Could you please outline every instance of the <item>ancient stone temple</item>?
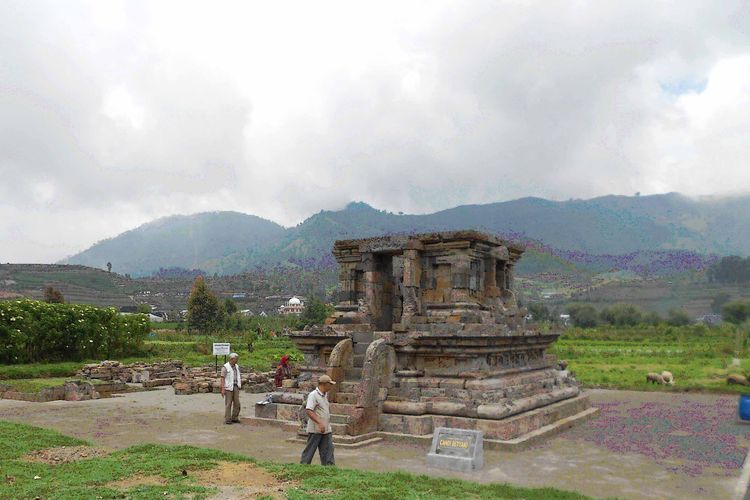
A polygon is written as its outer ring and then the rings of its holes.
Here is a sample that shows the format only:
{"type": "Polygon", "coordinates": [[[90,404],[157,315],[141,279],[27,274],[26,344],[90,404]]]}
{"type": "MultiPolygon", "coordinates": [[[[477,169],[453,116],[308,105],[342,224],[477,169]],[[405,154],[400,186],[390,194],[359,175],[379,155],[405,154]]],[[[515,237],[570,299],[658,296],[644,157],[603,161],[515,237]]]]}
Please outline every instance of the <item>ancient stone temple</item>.
{"type": "Polygon", "coordinates": [[[548,433],[593,413],[586,396],[582,395],[574,379],[545,350],[560,336],[558,331],[542,331],[527,325],[513,291],[514,269],[524,249],[488,234],[472,231],[461,231],[337,241],[332,252],[340,266],[340,296],[334,314],[323,324],[290,335],[305,356],[300,377],[272,395],[272,403],[256,406],[256,415],[249,422],[285,425],[291,430],[299,429],[298,414],[303,397],[316,385],[317,378],[324,373],[339,383],[330,397],[335,441],[342,443],[368,442],[392,436],[429,439],[435,427],[448,427],[483,430],[486,444],[509,443],[548,433]]]}

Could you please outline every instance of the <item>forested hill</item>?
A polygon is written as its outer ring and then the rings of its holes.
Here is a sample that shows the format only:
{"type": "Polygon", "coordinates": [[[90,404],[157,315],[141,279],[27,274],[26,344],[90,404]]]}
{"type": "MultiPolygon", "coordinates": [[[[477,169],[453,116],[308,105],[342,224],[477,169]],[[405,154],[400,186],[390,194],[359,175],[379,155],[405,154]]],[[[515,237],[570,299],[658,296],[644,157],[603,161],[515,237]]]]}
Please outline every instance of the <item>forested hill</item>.
{"type": "Polygon", "coordinates": [[[693,254],[750,255],[750,196],[697,200],[672,193],[652,196],[608,196],[587,200],[551,201],[538,198],[526,198],[500,203],[462,206],[426,215],[402,215],[375,209],[364,203],[352,203],[340,211],[320,211],[296,227],[286,229],[270,221],[234,212],[219,212],[163,218],[99,243],[62,262],[102,267],[109,261],[117,272],[138,275],[148,275],[162,268],[177,266],[222,274],[232,274],[256,267],[290,264],[311,267],[332,264],[330,250],[335,239],[362,237],[383,234],[473,228],[500,234],[512,239],[528,242],[542,253],[553,254],[573,262],[597,262],[599,255],[609,262],[632,261],[634,256],[644,252],[670,255],[676,259],[695,259],[693,254]],[[626,254],[631,256],[624,260],[617,257],[626,254]]]}

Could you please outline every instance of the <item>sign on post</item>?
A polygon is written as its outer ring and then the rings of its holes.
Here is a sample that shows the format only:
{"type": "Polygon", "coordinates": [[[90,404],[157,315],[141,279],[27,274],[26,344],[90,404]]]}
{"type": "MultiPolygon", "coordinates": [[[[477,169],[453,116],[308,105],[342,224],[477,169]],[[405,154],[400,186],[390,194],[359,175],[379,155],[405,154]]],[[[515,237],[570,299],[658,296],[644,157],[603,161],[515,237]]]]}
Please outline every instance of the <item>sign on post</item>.
{"type": "Polygon", "coordinates": [[[226,356],[230,354],[230,343],[213,343],[213,354],[215,357],[215,369],[218,374],[218,356],[222,355],[225,357],[224,359],[226,362],[226,356]]]}
{"type": "Polygon", "coordinates": [[[427,465],[460,471],[478,470],[483,467],[483,431],[457,429],[441,427],[435,430],[430,451],[427,455],[427,465]]]}
{"type": "Polygon", "coordinates": [[[230,353],[230,343],[213,343],[213,355],[217,356],[222,355],[229,355],[230,353]]]}

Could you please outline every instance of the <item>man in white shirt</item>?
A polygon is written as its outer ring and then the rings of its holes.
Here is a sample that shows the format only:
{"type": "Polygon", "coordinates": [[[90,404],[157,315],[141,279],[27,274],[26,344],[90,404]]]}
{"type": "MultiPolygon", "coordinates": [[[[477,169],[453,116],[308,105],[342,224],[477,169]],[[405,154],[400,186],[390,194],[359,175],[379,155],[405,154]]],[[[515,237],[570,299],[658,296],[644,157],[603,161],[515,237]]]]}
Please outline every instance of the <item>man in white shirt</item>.
{"type": "Polygon", "coordinates": [[[225,424],[239,423],[239,415],[241,407],[240,402],[239,395],[241,387],[241,376],[239,368],[237,364],[238,357],[238,353],[230,353],[229,360],[222,368],[221,373],[221,393],[224,398],[225,406],[225,417],[224,415],[225,424]]]}
{"type": "Polygon", "coordinates": [[[332,437],[332,431],[330,423],[330,411],[327,393],[335,384],[328,375],[322,375],[319,379],[318,387],[308,395],[305,408],[308,416],[307,430],[308,440],[305,448],[302,453],[301,464],[310,464],[317,448],[319,450],[319,454],[322,465],[335,465],[334,454],[334,447],[332,437]]]}

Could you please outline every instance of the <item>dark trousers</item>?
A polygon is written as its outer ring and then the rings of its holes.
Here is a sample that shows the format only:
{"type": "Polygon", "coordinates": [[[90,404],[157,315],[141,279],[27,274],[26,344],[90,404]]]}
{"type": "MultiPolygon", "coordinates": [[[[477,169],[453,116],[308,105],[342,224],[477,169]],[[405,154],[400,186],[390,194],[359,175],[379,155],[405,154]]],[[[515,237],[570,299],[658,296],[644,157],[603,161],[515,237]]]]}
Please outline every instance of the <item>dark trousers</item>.
{"type": "Polygon", "coordinates": [[[309,433],[307,443],[302,453],[300,464],[310,464],[314,456],[316,449],[318,449],[321,462],[322,465],[335,465],[334,454],[334,447],[332,437],[332,433],[320,434],[322,433],[309,433]]]}

